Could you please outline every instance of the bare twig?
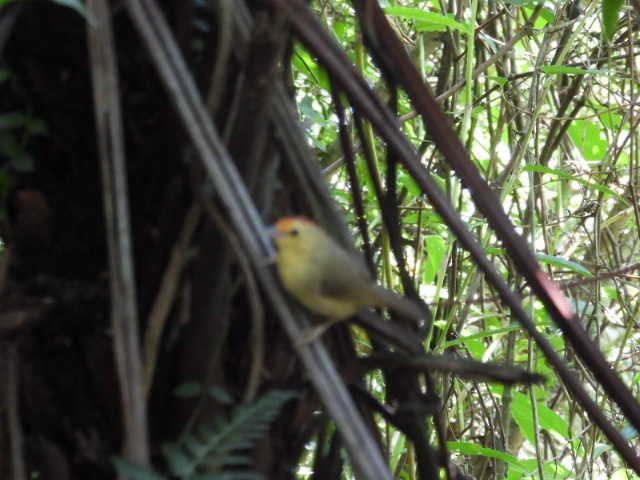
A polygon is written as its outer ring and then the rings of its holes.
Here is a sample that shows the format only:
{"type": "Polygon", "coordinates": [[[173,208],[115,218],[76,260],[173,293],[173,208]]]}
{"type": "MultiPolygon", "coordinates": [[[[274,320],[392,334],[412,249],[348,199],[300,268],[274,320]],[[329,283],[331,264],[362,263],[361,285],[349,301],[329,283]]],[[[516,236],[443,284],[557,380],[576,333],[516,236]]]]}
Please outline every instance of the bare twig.
{"type": "Polygon", "coordinates": [[[125,454],[129,460],[139,465],[148,465],[149,457],[143,377],[139,341],[135,279],[133,265],[124,146],[114,45],[111,28],[111,17],[106,0],[89,0],[88,7],[97,20],[93,25],[88,24],[89,47],[91,60],[97,133],[102,176],[103,194],[109,253],[111,298],[111,319],[114,336],[115,357],[120,384],[125,436],[125,454]]]}
{"type": "Polygon", "coordinates": [[[259,385],[260,377],[263,371],[264,361],[264,310],[260,298],[259,289],[250,262],[245,256],[237,237],[228,223],[209,198],[202,195],[201,201],[205,212],[214,224],[219,227],[226,239],[244,276],[248,292],[252,329],[250,337],[252,360],[244,396],[244,401],[249,402],[255,398],[259,385]]]}
{"type": "Polygon", "coordinates": [[[19,354],[15,342],[9,342],[6,347],[7,375],[7,418],[11,449],[11,464],[13,480],[27,480],[27,471],[24,459],[23,444],[23,434],[20,424],[19,393],[19,354]]]}
{"type": "Polygon", "coordinates": [[[207,101],[207,108],[211,114],[216,114],[223,89],[226,76],[229,56],[232,49],[233,31],[232,0],[222,0],[215,3],[217,19],[217,53],[210,79],[209,91],[207,101]]]}
{"type": "Polygon", "coordinates": [[[451,355],[424,354],[405,357],[395,354],[375,354],[361,359],[360,364],[369,369],[376,368],[403,368],[421,371],[435,371],[443,373],[451,373],[462,378],[472,379],[480,381],[497,382],[509,385],[516,383],[529,384],[544,382],[545,376],[514,366],[487,362],[480,362],[470,359],[457,358],[451,355]]]}
{"type": "Polygon", "coordinates": [[[194,203],[189,210],[184,221],[179,237],[173,248],[152,308],[150,313],[144,340],[144,366],[145,396],[148,397],[153,381],[153,376],[158,353],[159,344],[165,324],[177,292],[181,273],[188,257],[188,251],[191,240],[201,218],[201,209],[198,204],[194,203]]]}

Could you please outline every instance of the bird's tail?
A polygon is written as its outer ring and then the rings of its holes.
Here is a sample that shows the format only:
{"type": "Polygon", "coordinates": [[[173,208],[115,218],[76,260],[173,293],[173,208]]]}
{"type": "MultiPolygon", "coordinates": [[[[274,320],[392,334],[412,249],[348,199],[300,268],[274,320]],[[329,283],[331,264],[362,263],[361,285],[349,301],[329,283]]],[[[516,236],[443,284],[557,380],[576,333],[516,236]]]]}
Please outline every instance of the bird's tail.
{"type": "Polygon", "coordinates": [[[407,298],[401,296],[380,286],[375,285],[375,293],[377,301],[375,306],[383,307],[387,307],[399,314],[410,319],[419,321],[424,318],[424,313],[420,307],[413,301],[407,298]]]}

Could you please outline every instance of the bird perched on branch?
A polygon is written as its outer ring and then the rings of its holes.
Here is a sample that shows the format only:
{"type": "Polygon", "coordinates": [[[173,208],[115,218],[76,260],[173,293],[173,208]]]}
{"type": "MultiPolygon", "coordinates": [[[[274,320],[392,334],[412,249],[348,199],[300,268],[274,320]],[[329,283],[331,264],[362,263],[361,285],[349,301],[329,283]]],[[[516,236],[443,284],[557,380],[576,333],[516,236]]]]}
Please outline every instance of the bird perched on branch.
{"type": "Polygon", "coordinates": [[[392,292],[376,284],[362,258],[344,248],[329,236],[320,226],[305,217],[284,217],[277,221],[270,231],[278,250],[276,263],[279,276],[285,289],[312,312],[327,317],[328,321],[311,329],[304,336],[302,344],[318,339],[332,324],[351,316],[364,307],[387,307],[408,318],[418,320],[423,317],[423,312],[415,303],[392,292]]]}

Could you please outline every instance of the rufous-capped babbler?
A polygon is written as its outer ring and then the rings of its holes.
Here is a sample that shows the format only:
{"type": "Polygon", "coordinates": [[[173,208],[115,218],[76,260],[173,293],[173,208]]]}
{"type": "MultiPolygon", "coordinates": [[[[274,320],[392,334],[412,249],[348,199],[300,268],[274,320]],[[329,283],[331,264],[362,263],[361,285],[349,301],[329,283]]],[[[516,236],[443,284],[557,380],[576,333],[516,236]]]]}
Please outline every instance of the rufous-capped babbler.
{"type": "Polygon", "coordinates": [[[276,264],[278,273],[284,288],[304,306],[314,313],[327,317],[329,321],[313,328],[302,338],[302,344],[320,337],[325,330],[338,321],[348,318],[364,307],[387,307],[408,318],[419,320],[424,316],[419,307],[412,301],[402,297],[378,285],[374,280],[361,257],[347,251],[314,222],[304,217],[283,217],[274,224],[270,231],[278,250],[276,264]]]}

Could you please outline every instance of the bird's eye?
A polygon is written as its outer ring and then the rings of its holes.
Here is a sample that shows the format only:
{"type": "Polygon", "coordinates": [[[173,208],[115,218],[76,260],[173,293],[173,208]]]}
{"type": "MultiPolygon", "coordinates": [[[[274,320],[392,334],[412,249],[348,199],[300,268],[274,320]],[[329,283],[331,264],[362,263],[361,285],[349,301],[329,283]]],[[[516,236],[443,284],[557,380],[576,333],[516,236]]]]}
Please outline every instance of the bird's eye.
{"type": "Polygon", "coordinates": [[[291,236],[295,236],[294,237],[299,235],[299,230],[294,228],[295,229],[291,229],[289,233],[290,233],[291,236]]]}

